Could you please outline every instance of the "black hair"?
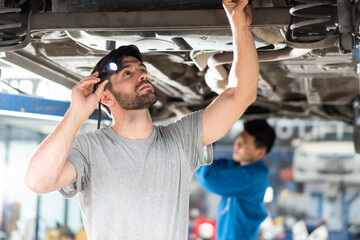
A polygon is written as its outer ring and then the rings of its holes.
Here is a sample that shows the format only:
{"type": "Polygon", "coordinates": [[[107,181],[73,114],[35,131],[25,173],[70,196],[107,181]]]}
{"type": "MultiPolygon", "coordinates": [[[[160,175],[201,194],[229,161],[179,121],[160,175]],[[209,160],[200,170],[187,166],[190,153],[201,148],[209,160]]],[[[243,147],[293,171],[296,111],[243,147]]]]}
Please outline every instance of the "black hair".
{"type": "MultiPolygon", "coordinates": [[[[135,57],[136,58],[141,62],[143,62],[141,54],[138,48],[134,45],[128,45],[124,46],[120,46],[119,48],[113,50],[105,56],[97,63],[93,69],[92,73],[96,72],[103,73],[102,78],[103,80],[108,79],[109,81],[106,85],[104,89],[105,90],[109,89],[110,91],[112,88],[112,84],[110,81],[109,77],[114,74],[115,74],[121,70],[122,62],[123,58],[129,56],[135,57]],[[108,64],[112,62],[116,63],[118,67],[118,71],[106,72],[104,74],[104,69],[107,68],[108,64]]],[[[101,105],[105,108],[105,112],[110,116],[111,116],[111,112],[109,108],[105,105],[101,103],[101,105]]]]}
{"type": "Polygon", "coordinates": [[[266,120],[253,120],[249,121],[244,122],[244,130],[255,138],[255,146],[258,148],[265,147],[266,149],[266,153],[269,153],[273,146],[276,136],[274,129],[268,124],[266,120]]]}

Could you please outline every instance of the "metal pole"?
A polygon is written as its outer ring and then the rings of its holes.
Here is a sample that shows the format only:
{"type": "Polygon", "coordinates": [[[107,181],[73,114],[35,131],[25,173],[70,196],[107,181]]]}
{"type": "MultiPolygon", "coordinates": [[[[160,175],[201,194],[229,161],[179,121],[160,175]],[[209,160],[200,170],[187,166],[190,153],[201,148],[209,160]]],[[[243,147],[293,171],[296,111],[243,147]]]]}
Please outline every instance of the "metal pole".
{"type": "Polygon", "coordinates": [[[346,199],[346,190],[345,186],[343,182],[341,182],[340,185],[341,198],[342,210],[342,230],[341,232],[342,240],[349,240],[348,227],[349,226],[348,219],[348,214],[349,216],[348,209],[348,203],[346,199]]]}
{"type": "Polygon", "coordinates": [[[64,226],[67,227],[68,225],[68,215],[69,203],[69,199],[65,199],[64,212],[64,226]]]}
{"type": "Polygon", "coordinates": [[[5,151],[4,162],[5,166],[8,166],[10,161],[9,157],[9,153],[11,138],[11,126],[7,125],[5,127],[5,136],[4,140],[5,146],[5,151]]]}
{"type": "Polygon", "coordinates": [[[35,228],[35,235],[34,240],[39,240],[39,230],[40,214],[41,198],[41,196],[39,195],[37,195],[36,210],[35,228]]]}
{"type": "Polygon", "coordinates": [[[270,157],[270,184],[269,184],[273,189],[273,200],[270,204],[270,208],[271,216],[274,217],[278,215],[277,197],[276,197],[278,194],[278,183],[279,171],[279,167],[280,155],[277,149],[273,149],[275,150],[271,152],[270,157]]]}

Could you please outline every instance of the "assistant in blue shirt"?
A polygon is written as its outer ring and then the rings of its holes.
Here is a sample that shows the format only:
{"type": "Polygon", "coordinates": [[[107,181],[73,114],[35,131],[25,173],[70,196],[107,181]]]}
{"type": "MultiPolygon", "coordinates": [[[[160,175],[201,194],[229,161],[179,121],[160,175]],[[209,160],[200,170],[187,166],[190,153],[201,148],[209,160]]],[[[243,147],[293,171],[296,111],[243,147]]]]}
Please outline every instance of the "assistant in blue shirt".
{"type": "Polygon", "coordinates": [[[272,148],[275,138],[275,133],[272,127],[264,120],[254,120],[245,122],[244,129],[239,135],[234,143],[233,154],[233,160],[227,160],[223,159],[214,161],[211,165],[201,167],[195,174],[198,181],[206,190],[222,196],[221,200],[218,207],[217,217],[216,240],[256,240],[259,233],[260,224],[267,216],[266,208],[263,200],[265,192],[268,186],[269,172],[267,167],[262,159],[272,148]]]}

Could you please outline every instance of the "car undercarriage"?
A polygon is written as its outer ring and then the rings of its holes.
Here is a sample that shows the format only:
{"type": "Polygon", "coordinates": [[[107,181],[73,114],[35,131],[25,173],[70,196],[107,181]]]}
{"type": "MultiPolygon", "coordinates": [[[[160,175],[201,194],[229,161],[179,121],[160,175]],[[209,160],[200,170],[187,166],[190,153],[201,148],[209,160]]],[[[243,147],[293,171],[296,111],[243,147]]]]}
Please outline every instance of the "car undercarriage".
{"type": "MultiPolygon", "coordinates": [[[[135,0],[114,1],[106,0],[99,1],[73,0],[5,0],[0,2],[0,52],[6,52],[2,59],[25,68],[50,80],[70,88],[76,84],[83,76],[89,75],[98,60],[108,52],[122,45],[135,44],[143,52],[144,61],[160,99],[150,110],[154,120],[163,120],[177,118],[192,111],[204,108],[220,93],[226,88],[228,75],[232,61],[232,38],[229,24],[220,1],[156,0],[151,1],[135,0]]],[[[357,47],[359,43],[358,34],[359,22],[358,13],[360,6],[359,1],[343,0],[252,0],[250,4],[253,17],[252,28],[260,63],[258,98],[247,110],[243,118],[262,118],[277,117],[330,120],[337,120],[356,125],[354,137],[356,149],[360,152],[360,131],[357,126],[359,102],[359,77],[357,67],[359,60],[357,47]]]]}

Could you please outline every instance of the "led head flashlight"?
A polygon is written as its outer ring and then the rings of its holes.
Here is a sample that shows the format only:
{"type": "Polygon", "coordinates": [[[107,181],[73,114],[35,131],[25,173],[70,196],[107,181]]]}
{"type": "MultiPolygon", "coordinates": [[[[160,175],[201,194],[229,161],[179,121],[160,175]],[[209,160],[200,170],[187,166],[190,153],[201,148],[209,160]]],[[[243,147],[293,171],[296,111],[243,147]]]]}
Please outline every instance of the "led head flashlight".
{"type": "Polygon", "coordinates": [[[115,73],[118,69],[118,65],[116,63],[112,62],[109,62],[99,74],[98,78],[100,78],[100,81],[94,85],[93,92],[93,94],[96,90],[99,84],[104,81],[110,76],[115,73]]]}
{"type": "MultiPolygon", "coordinates": [[[[93,93],[95,92],[98,87],[99,84],[104,81],[113,74],[117,72],[118,70],[118,66],[116,63],[112,62],[109,62],[99,74],[98,78],[100,78],[100,81],[94,85],[93,89],[93,93]]],[[[101,101],[99,101],[98,106],[98,120],[97,129],[100,129],[101,117],[101,101]]]]}

